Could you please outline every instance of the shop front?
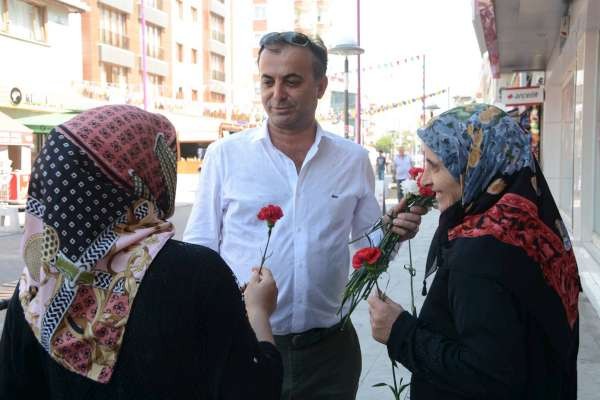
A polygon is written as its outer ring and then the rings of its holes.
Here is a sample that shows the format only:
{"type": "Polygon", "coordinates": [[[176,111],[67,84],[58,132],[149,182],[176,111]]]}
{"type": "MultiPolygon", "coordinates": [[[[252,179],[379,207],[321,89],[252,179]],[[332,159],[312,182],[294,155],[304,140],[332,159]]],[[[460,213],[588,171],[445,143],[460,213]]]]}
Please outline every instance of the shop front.
{"type": "Polygon", "coordinates": [[[33,145],[33,131],[4,114],[0,112],[0,202],[7,203],[24,203],[26,199],[30,173],[31,171],[31,152],[33,145]]]}

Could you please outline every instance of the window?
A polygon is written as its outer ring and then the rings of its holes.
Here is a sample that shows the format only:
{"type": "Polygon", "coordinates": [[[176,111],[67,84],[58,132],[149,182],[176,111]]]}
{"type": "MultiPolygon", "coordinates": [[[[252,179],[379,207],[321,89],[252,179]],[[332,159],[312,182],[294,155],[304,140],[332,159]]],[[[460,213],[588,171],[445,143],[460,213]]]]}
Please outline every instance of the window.
{"type": "Polygon", "coordinates": [[[223,56],[215,53],[210,52],[210,58],[211,78],[214,80],[225,81],[224,63],[225,63],[223,56]]]}
{"type": "Polygon", "coordinates": [[[99,5],[100,15],[100,41],[105,44],[127,49],[129,48],[128,38],[126,36],[126,22],[127,16],[125,14],[109,8],[99,5]]]}
{"type": "Polygon", "coordinates": [[[192,89],[192,101],[198,101],[198,90],[192,89]]]}
{"type": "Polygon", "coordinates": [[[210,14],[210,18],[211,38],[222,43],[226,42],[225,41],[225,37],[224,28],[225,25],[223,17],[211,12],[210,14]]]}
{"type": "Polygon", "coordinates": [[[177,99],[182,99],[184,98],[183,89],[182,87],[179,87],[177,91],[176,98],[177,99]]]}
{"type": "Polygon", "coordinates": [[[108,63],[102,63],[101,70],[101,82],[105,84],[109,84],[115,86],[126,86],[128,81],[128,75],[129,69],[125,67],[120,66],[108,63]]]}
{"type": "Polygon", "coordinates": [[[177,61],[181,63],[182,61],[183,63],[183,45],[179,43],[176,44],[177,52],[177,61]]]}
{"type": "Polygon", "coordinates": [[[195,49],[191,49],[191,59],[193,64],[197,64],[197,50],[195,49]]]}
{"type": "Polygon", "coordinates": [[[255,5],[254,8],[254,19],[257,20],[265,20],[266,18],[266,9],[265,5],[255,5]]]}
{"type": "Polygon", "coordinates": [[[198,22],[198,13],[196,8],[195,7],[191,7],[191,17],[193,22],[198,22]]]}
{"type": "Polygon", "coordinates": [[[153,97],[164,96],[164,77],[159,75],[149,73],[148,75],[147,73],[148,81],[148,82],[150,86],[150,93],[151,93],[153,97]]]}
{"type": "Polygon", "coordinates": [[[148,7],[150,7],[161,10],[163,9],[162,2],[162,0],[145,0],[145,5],[148,7]]]}
{"type": "Polygon", "coordinates": [[[147,23],[146,26],[146,42],[147,50],[146,54],[147,56],[159,59],[164,60],[164,52],[161,46],[163,29],[153,24],[147,23]]]}
{"type": "Polygon", "coordinates": [[[6,0],[0,0],[0,31],[6,31],[8,27],[7,26],[7,11],[6,0]]]}
{"type": "Polygon", "coordinates": [[[224,103],[225,101],[225,95],[221,93],[213,92],[211,90],[210,95],[210,100],[211,102],[220,103],[224,103]]]}
{"type": "Polygon", "coordinates": [[[8,32],[12,34],[29,40],[42,41],[46,41],[45,27],[46,17],[46,8],[38,5],[19,0],[0,0],[0,29],[8,32]]]}
{"type": "Polygon", "coordinates": [[[183,19],[184,17],[183,18],[184,11],[183,13],[184,8],[183,5],[183,1],[181,0],[177,0],[177,6],[179,19],[183,19]]]}

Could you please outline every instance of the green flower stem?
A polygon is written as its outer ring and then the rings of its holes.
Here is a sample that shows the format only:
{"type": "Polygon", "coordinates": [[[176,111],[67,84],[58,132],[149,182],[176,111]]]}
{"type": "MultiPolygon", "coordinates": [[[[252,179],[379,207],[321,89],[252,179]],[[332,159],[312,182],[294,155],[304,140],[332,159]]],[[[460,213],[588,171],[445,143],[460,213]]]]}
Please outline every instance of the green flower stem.
{"type": "Polygon", "coordinates": [[[268,247],[270,240],[272,229],[272,227],[269,227],[268,234],[267,244],[266,245],[263,253],[259,270],[259,277],[263,267],[266,260],[266,255],[268,247]]]}

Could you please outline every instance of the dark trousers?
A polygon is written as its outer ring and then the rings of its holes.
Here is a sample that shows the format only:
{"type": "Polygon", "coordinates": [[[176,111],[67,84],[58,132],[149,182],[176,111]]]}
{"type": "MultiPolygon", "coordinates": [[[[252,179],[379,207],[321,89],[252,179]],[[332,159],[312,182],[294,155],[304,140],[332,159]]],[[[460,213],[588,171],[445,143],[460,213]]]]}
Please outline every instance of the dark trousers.
{"type": "Polygon", "coordinates": [[[397,186],[397,190],[398,200],[399,201],[402,199],[403,195],[402,187],[401,184],[404,180],[405,179],[396,179],[397,186]]]}
{"type": "Polygon", "coordinates": [[[325,330],[312,330],[300,335],[293,335],[275,336],[275,341],[283,359],[284,376],[281,400],[354,400],[357,392],[362,365],[360,346],[356,332],[352,324],[348,323],[344,330],[336,329],[330,332],[326,332],[326,336],[313,343],[314,339],[313,335],[325,330]],[[307,335],[308,340],[304,340],[303,335],[307,335]]]}

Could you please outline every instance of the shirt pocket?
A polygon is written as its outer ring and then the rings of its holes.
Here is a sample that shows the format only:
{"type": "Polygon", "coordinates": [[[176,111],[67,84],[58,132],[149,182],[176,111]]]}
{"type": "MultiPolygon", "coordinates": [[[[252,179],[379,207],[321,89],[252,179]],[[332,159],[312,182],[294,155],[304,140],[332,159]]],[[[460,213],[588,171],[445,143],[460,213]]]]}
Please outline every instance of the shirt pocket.
{"type": "Polygon", "coordinates": [[[327,207],[330,211],[331,218],[330,219],[333,228],[339,227],[350,228],[359,197],[355,190],[348,186],[339,185],[329,192],[327,196],[327,207]]]}

